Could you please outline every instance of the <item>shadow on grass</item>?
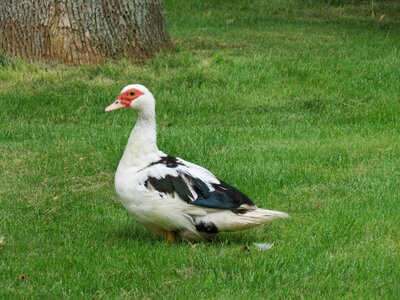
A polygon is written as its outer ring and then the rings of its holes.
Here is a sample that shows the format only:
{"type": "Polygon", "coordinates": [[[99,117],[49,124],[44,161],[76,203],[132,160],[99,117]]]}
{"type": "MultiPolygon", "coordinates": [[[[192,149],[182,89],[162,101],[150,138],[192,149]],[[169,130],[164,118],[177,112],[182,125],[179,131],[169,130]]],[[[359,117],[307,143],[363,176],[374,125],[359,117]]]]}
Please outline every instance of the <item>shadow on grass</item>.
{"type": "Polygon", "coordinates": [[[153,243],[158,241],[161,240],[161,237],[154,234],[146,230],[142,227],[139,225],[132,222],[130,222],[115,228],[111,228],[108,233],[108,235],[119,240],[123,240],[130,241],[134,240],[137,241],[142,241],[149,242],[153,243]]]}
{"type": "MultiPolygon", "coordinates": [[[[206,240],[196,242],[186,241],[180,241],[176,243],[181,245],[190,244],[188,245],[200,244],[210,246],[241,246],[252,245],[256,242],[260,242],[260,238],[257,233],[256,229],[237,232],[226,232],[220,233],[206,240]]],[[[109,229],[107,233],[107,237],[121,241],[132,241],[148,243],[152,244],[165,243],[165,237],[158,235],[147,230],[138,224],[132,223],[127,223],[115,228],[109,229]]],[[[269,224],[265,224],[261,229],[266,233],[261,242],[269,239],[268,230],[269,224]]]]}

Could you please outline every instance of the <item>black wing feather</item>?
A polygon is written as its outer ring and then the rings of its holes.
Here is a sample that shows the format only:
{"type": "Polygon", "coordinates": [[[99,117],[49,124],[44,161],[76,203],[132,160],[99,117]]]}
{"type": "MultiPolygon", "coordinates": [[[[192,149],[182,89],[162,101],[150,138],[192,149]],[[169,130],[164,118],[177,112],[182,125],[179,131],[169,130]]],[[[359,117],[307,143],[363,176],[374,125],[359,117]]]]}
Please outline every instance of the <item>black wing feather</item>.
{"type": "Polygon", "coordinates": [[[172,182],[172,184],[176,193],[180,196],[179,197],[189,204],[193,201],[193,196],[188,186],[181,176],[177,176],[179,177],[173,177],[172,182]]]}

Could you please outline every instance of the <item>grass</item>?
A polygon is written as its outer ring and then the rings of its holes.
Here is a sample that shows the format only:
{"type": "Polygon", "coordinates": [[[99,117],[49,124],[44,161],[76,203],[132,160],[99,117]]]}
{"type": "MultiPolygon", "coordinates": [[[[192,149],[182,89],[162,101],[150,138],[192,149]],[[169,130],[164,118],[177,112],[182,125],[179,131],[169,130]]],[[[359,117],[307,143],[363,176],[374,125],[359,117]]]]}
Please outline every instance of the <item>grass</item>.
{"type": "Polygon", "coordinates": [[[305,2],[255,1],[250,3],[238,1],[166,1],[166,11],[170,33],[175,45],[171,52],[161,53],[145,65],[136,66],[124,61],[97,66],[68,67],[35,65],[4,58],[0,58],[0,235],[5,236],[0,248],[0,298],[73,298],[118,299],[197,298],[206,299],[325,298],[398,299],[400,295],[400,159],[400,54],[399,4],[387,2],[375,4],[373,17],[370,3],[338,6],[310,5],[305,2]],[[215,174],[246,192],[259,206],[288,212],[292,218],[246,232],[223,234],[211,242],[169,245],[134,222],[119,204],[113,189],[113,176],[135,118],[130,110],[103,114],[102,109],[113,100],[122,87],[133,82],[142,82],[157,98],[158,142],[160,149],[211,169],[215,174]],[[254,249],[253,242],[274,242],[272,250],[262,252],[254,249]],[[241,250],[245,244],[253,248],[249,252],[241,250]]]}

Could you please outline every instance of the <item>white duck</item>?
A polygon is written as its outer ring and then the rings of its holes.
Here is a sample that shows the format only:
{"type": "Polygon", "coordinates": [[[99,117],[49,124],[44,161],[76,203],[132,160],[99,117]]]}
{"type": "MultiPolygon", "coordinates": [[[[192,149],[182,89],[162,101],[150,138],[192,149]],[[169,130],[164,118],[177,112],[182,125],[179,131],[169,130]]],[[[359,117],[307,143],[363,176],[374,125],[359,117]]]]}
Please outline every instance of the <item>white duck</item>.
{"type": "Polygon", "coordinates": [[[286,213],[258,208],[247,196],[234,187],[218,179],[209,171],[204,168],[176,157],[170,156],[158,150],[156,140],[155,99],[147,88],[138,84],[125,86],[114,103],[105,108],[105,112],[123,108],[131,108],[138,111],[138,119],[132,131],[115,176],[115,187],[122,204],[134,218],[148,229],[165,236],[170,243],[177,239],[198,240],[209,237],[221,231],[236,231],[248,229],[273,220],[288,217],[286,213]]]}

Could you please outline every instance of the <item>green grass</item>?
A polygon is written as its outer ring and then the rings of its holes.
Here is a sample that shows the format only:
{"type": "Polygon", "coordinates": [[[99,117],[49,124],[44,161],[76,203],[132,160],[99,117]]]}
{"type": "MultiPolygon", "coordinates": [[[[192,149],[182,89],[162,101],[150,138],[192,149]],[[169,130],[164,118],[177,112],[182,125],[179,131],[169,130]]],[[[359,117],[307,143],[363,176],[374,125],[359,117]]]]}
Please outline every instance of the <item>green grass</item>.
{"type": "Polygon", "coordinates": [[[296,1],[167,1],[166,12],[170,33],[176,45],[170,53],[161,53],[145,65],[135,66],[126,61],[97,66],[70,67],[34,65],[2,57],[0,63],[0,234],[5,237],[0,249],[0,298],[57,298],[126,299],[191,298],[210,299],[321,298],[396,299],[400,298],[400,31],[400,5],[388,2],[378,3],[372,17],[370,4],[335,6],[313,5],[296,1]],[[260,206],[288,212],[292,217],[251,231],[221,235],[212,242],[168,245],[160,238],[147,232],[130,217],[119,204],[113,189],[113,176],[135,118],[131,110],[103,114],[102,109],[114,99],[122,87],[133,82],[144,83],[157,98],[158,142],[160,149],[207,167],[220,177],[243,190],[260,206]],[[244,252],[241,248],[254,242],[274,242],[272,250],[244,252]]]}

